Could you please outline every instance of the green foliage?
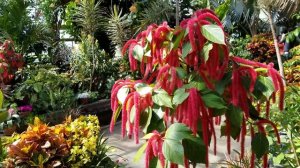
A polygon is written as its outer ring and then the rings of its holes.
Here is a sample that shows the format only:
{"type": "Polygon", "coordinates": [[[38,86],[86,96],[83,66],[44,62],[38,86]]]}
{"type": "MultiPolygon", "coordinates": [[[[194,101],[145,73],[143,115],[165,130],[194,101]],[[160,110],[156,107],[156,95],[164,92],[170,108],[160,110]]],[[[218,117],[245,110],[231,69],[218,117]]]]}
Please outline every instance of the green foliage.
{"type": "Polygon", "coordinates": [[[124,43],[128,40],[132,33],[130,31],[130,29],[129,29],[132,23],[131,22],[129,18],[128,20],[128,14],[124,14],[121,9],[120,9],[116,6],[111,7],[111,8],[109,16],[107,16],[106,21],[107,22],[104,26],[109,38],[111,41],[112,47],[116,47],[111,49],[116,49],[115,53],[117,57],[118,56],[121,56],[120,50],[124,43]]]}
{"type": "Polygon", "coordinates": [[[76,9],[76,11],[74,17],[74,21],[79,24],[82,30],[86,35],[90,35],[94,37],[96,31],[100,28],[101,24],[103,11],[101,10],[100,5],[102,1],[95,2],[97,1],[93,0],[81,0],[76,9]]]}
{"type": "Polygon", "coordinates": [[[108,54],[103,50],[98,49],[98,45],[94,45],[92,41],[90,36],[88,37],[83,37],[82,42],[80,46],[79,51],[75,51],[72,56],[70,65],[71,71],[71,78],[74,83],[77,84],[80,91],[93,91],[98,90],[100,97],[108,97],[109,93],[110,92],[106,92],[110,87],[111,84],[110,81],[114,81],[115,77],[119,76],[118,71],[118,62],[110,58],[108,54]],[[93,68],[86,68],[91,67],[93,68]]]}
{"type": "Polygon", "coordinates": [[[300,106],[298,102],[300,101],[300,88],[292,86],[288,87],[285,99],[285,110],[282,112],[277,112],[274,108],[274,115],[271,116],[271,119],[279,126],[278,130],[282,133],[281,140],[281,144],[282,145],[278,146],[274,137],[269,136],[268,139],[270,142],[270,152],[273,156],[274,165],[281,165],[285,167],[299,167],[300,151],[300,136],[299,132],[300,128],[300,118],[299,116],[300,106]]]}
{"type": "Polygon", "coordinates": [[[41,112],[43,113],[63,110],[67,110],[73,107],[75,102],[75,95],[72,89],[72,83],[67,74],[59,74],[57,68],[37,67],[27,67],[29,68],[24,70],[20,72],[23,82],[17,85],[17,87],[14,92],[15,97],[20,100],[29,100],[29,104],[33,104],[33,110],[36,112],[41,112]]]}
{"type": "Polygon", "coordinates": [[[290,50],[290,54],[293,56],[300,56],[300,45],[299,45],[297,46],[296,46],[290,50]]]}
{"type": "Polygon", "coordinates": [[[250,43],[251,39],[249,35],[245,36],[247,37],[233,38],[230,42],[231,46],[230,50],[232,54],[232,55],[237,56],[239,56],[246,59],[250,59],[252,58],[251,53],[247,50],[246,49],[247,44],[250,43]]]}
{"type": "Polygon", "coordinates": [[[22,53],[22,54],[30,52],[30,48],[34,48],[34,45],[40,43],[46,43],[51,40],[50,35],[48,30],[45,26],[35,18],[37,16],[31,16],[30,11],[33,6],[32,1],[28,0],[4,0],[0,2],[0,29],[1,37],[5,37],[8,39],[12,39],[15,43],[17,51],[22,53]],[[36,19],[36,21],[33,20],[36,19]]]}
{"type": "Polygon", "coordinates": [[[100,128],[98,120],[99,119],[95,116],[82,116],[70,123],[69,128],[71,131],[71,135],[70,139],[72,143],[72,146],[70,150],[70,156],[68,160],[71,164],[72,167],[77,168],[82,167],[88,163],[92,161],[93,157],[97,154],[97,144],[99,136],[99,132],[100,128]]]}
{"type": "Polygon", "coordinates": [[[27,131],[26,131],[21,134],[14,134],[12,138],[5,139],[5,146],[9,147],[8,155],[5,159],[4,166],[8,168],[19,167],[29,168],[30,167],[101,167],[114,167],[117,165],[107,156],[107,152],[112,148],[106,145],[107,139],[100,135],[100,128],[97,116],[88,116],[81,116],[73,121],[72,122],[70,117],[62,124],[56,125],[51,127],[43,123],[37,118],[34,119],[34,123],[28,127],[27,131]]]}

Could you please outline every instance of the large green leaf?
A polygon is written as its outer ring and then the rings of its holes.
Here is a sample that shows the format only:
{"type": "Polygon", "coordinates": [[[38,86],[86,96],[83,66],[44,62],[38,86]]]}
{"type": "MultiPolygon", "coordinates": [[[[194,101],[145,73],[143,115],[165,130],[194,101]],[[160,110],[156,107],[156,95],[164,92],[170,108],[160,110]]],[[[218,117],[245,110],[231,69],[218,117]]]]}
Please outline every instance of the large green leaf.
{"type": "Polygon", "coordinates": [[[144,53],[143,47],[139,45],[136,45],[133,49],[133,54],[134,58],[141,62],[142,62],[144,53]]]}
{"type": "Polygon", "coordinates": [[[191,135],[192,133],[190,129],[188,127],[181,123],[175,123],[171,125],[167,130],[165,136],[166,139],[171,139],[175,140],[180,141],[185,138],[192,138],[193,136],[191,135]]]}
{"type": "Polygon", "coordinates": [[[175,39],[173,43],[172,42],[172,46],[171,49],[174,50],[172,49],[177,49],[183,37],[184,37],[185,31],[181,31],[181,33],[177,36],[172,37],[175,39]]]}
{"type": "Polygon", "coordinates": [[[122,87],[118,90],[117,97],[119,101],[123,104],[129,92],[129,88],[128,88],[125,86],[122,87]]]}
{"type": "Polygon", "coordinates": [[[206,43],[208,44],[204,45],[203,50],[204,61],[206,62],[209,58],[209,53],[211,49],[212,51],[213,45],[210,43],[206,43]]]}
{"type": "Polygon", "coordinates": [[[192,48],[191,43],[188,42],[183,45],[182,54],[182,58],[185,58],[190,52],[192,48]]]}
{"type": "Polygon", "coordinates": [[[205,89],[206,87],[205,83],[201,81],[191,81],[191,82],[183,86],[183,88],[187,89],[194,88],[195,88],[199,91],[201,91],[205,89]]]}
{"type": "Polygon", "coordinates": [[[139,94],[140,96],[144,96],[150,93],[152,93],[153,89],[154,88],[144,83],[138,83],[137,85],[136,83],[134,87],[139,94]]]}
{"type": "Polygon", "coordinates": [[[231,124],[231,125],[239,127],[242,125],[243,113],[241,109],[232,105],[231,104],[228,108],[228,110],[226,112],[226,116],[228,117],[231,124]]]}
{"type": "Polygon", "coordinates": [[[180,79],[182,79],[186,78],[187,74],[187,73],[184,69],[180,67],[176,67],[176,71],[178,76],[179,76],[180,79]]]}
{"type": "Polygon", "coordinates": [[[251,142],[251,148],[254,153],[255,153],[257,158],[259,159],[264,155],[268,153],[269,149],[269,143],[267,137],[262,133],[256,133],[253,138],[251,142]]]}
{"type": "Polygon", "coordinates": [[[183,139],[182,142],[184,149],[184,156],[189,159],[192,163],[205,163],[206,152],[206,148],[201,138],[199,137],[191,139],[183,139]]]}
{"type": "Polygon", "coordinates": [[[170,139],[165,139],[164,143],[163,144],[163,153],[165,157],[165,158],[171,162],[182,165],[184,164],[184,149],[180,141],[178,141],[170,139]]]}
{"type": "Polygon", "coordinates": [[[210,93],[204,94],[203,93],[202,98],[206,106],[212,108],[219,109],[223,109],[227,108],[226,105],[225,101],[218,95],[212,92],[208,92],[210,93]]]}
{"type": "Polygon", "coordinates": [[[204,25],[201,27],[201,31],[204,37],[208,40],[214,43],[221,44],[225,45],[225,36],[223,30],[217,25],[204,25]]]}
{"type": "Polygon", "coordinates": [[[174,163],[178,164],[183,165],[184,153],[190,152],[194,152],[189,155],[193,160],[196,156],[197,155],[200,159],[199,153],[199,149],[201,154],[203,152],[201,147],[198,146],[203,146],[201,139],[197,138],[196,138],[192,135],[192,131],[186,126],[184,124],[178,123],[173,123],[167,130],[165,136],[165,140],[163,146],[163,153],[166,159],[174,163]],[[194,148],[198,147],[200,148],[197,148],[197,151],[193,151],[190,149],[186,149],[191,147],[191,145],[196,145],[192,147],[194,148]],[[183,145],[185,145],[185,149],[183,145]]]}
{"type": "Polygon", "coordinates": [[[0,110],[2,108],[4,99],[4,96],[1,90],[0,91],[0,110]]]}
{"type": "Polygon", "coordinates": [[[135,162],[139,161],[147,147],[147,144],[149,143],[146,143],[142,145],[136,153],[133,159],[133,162],[135,162]]]}
{"type": "Polygon", "coordinates": [[[215,12],[219,19],[221,20],[225,19],[227,13],[230,8],[230,6],[231,0],[227,0],[224,2],[215,9],[215,12]]]}
{"type": "Polygon", "coordinates": [[[174,105],[178,105],[180,104],[188,98],[189,94],[189,93],[186,92],[184,88],[180,88],[178,89],[174,92],[173,103],[174,105]]]}
{"type": "Polygon", "coordinates": [[[256,81],[255,88],[262,92],[263,96],[264,95],[268,100],[274,91],[274,88],[272,80],[268,77],[260,76],[259,75],[256,81]]]}
{"type": "Polygon", "coordinates": [[[165,91],[162,89],[154,91],[158,94],[153,95],[152,98],[153,102],[158,105],[160,106],[164,106],[167,107],[172,108],[172,99],[170,95],[165,91]]]}

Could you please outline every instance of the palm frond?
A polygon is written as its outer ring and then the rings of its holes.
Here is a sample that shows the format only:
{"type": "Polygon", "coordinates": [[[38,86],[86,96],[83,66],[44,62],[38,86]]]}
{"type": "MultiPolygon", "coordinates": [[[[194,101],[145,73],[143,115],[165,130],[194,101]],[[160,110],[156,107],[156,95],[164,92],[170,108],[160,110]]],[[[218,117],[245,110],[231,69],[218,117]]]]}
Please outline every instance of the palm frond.
{"type": "Polygon", "coordinates": [[[101,0],[96,3],[95,0],[82,0],[79,5],[77,9],[75,14],[74,21],[78,23],[82,28],[85,33],[88,34],[92,35],[101,27],[103,18],[104,11],[100,8],[100,4],[103,2],[101,0]]]}
{"type": "Polygon", "coordinates": [[[107,24],[103,25],[105,26],[106,33],[107,33],[113,47],[114,50],[115,46],[117,48],[123,46],[124,43],[131,37],[131,33],[130,28],[131,24],[130,20],[127,19],[128,14],[123,15],[122,10],[121,10],[116,6],[114,6],[110,11],[110,13],[108,17],[106,17],[107,24]]]}
{"type": "Polygon", "coordinates": [[[168,21],[173,11],[173,7],[171,5],[168,0],[157,0],[152,2],[144,9],[144,10],[141,15],[141,24],[138,28],[137,30],[139,31],[144,29],[147,26],[152,23],[156,23],[158,24],[164,21],[168,21]]]}

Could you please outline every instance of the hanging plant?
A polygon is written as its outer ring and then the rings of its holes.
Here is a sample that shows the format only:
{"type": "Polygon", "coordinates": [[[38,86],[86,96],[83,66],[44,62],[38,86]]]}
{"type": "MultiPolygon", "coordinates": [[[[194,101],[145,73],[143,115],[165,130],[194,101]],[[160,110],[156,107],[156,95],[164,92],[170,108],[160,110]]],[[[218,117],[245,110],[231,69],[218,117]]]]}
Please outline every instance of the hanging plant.
{"type": "Polygon", "coordinates": [[[158,164],[163,167],[176,167],[180,164],[188,168],[190,164],[205,163],[208,168],[209,162],[208,148],[213,148],[215,155],[217,151],[216,146],[217,143],[215,125],[221,125],[221,135],[227,137],[227,152],[231,153],[231,139],[241,142],[241,157],[244,157],[246,133],[250,133],[252,138],[251,146],[252,152],[252,167],[254,167],[254,158],[263,159],[265,168],[267,166],[268,142],[266,136],[266,126],[270,126],[280,141],[276,127],[272,122],[268,120],[270,104],[275,102],[278,91],[279,99],[279,109],[283,110],[284,87],[282,79],[271,63],[267,65],[233,56],[229,58],[229,52],[226,40],[226,35],[220,21],[212,11],[206,9],[198,11],[189,19],[183,20],[178,28],[173,29],[165,23],[158,25],[152,24],[135,38],[128,41],[123,48],[123,56],[128,54],[131,70],[134,72],[138,71],[142,77],[137,80],[126,79],[117,81],[112,88],[111,103],[113,114],[109,131],[113,131],[115,122],[119,115],[122,115],[122,136],[134,137],[136,143],[139,143],[139,133],[141,129],[146,134],[143,139],[147,140],[138,152],[136,159],[145,151],[146,155],[145,168],[151,167],[158,164]],[[259,106],[266,103],[266,116],[261,115],[259,106]]]}

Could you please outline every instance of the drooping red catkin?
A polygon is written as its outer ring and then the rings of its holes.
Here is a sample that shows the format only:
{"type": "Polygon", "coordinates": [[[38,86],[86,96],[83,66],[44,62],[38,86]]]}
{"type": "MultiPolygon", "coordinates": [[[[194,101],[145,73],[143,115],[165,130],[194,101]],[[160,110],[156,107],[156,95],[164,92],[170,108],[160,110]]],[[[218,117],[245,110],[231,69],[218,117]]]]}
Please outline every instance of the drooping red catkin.
{"type": "Polygon", "coordinates": [[[178,165],[174,163],[171,163],[170,166],[170,168],[178,168],[178,165]]]}
{"type": "Polygon", "coordinates": [[[190,124],[189,125],[194,135],[198,134],[197,133],[197,126],[199,115],[199,106],[198,108],[199,101],[198,103],[199,97],[197,91],[197,89],[193,88],[191,88],[189,92],[189,95],[190,93],[188,100],[189,98],[189,106],[191,106],[191,111],[189,113],[188,119],[190,120],[190,124]]]}
{"type": "Polygon", "coordinates": [[[263,157],[263,168],[267,168],[268,166],[268,155],[266,153],[263,157]]]}
{"type": "Polygon", "coordinates": [[[140,97],[138,93],[136,91],[134,94],[134,98],[135,112],[135,116],[134,120],[135,118],[134,125],[134,136],[136,144],[140,143],[139,142],[139,130],[140,114],[141,111],[140,106],[140,97]]]}
{"type": "Polygon", "coordinates": [[[216,146],[217,142],[216,136],[214,123],[213,110],[209,108],[208,111],[209,116],[208,114],[209,120],[210,128],[209,132],[212,134],[214,141],[213,148],[214,146],[213,152],[214,150],[214,155],[216,155],[217,151],[217,150],[216,146]]]}
{"type": "Polygon", "coordinates": [[[280,144],[280,138],[277,127],[276,126],[274,123],[267,119],[260,119],[262,120],[258,120],[256,124],[257,124],[259,128],[264,126],[262,125],[265,124],[269,124],[273,127],[275,135],[276,135],[278,144],[280,144]]]}
{"type": "Polygon", "coordinates": [[[189,160],[186,158],[184,158],[184,166],[185,168],[189,168],[189,160]]]}
{"type": "Polygon", "coordinates": [[[166,166],[165,165],[165,159],[163,155],[162,150],[163,140],[161,136],[157,131],[152,131],[153,134],[147,142],[145,162],[146,168],[149,167],[150,160],[154,158],[154,157],[158,157],[158,158],[160,162],[162,167],[166,166]]]}

